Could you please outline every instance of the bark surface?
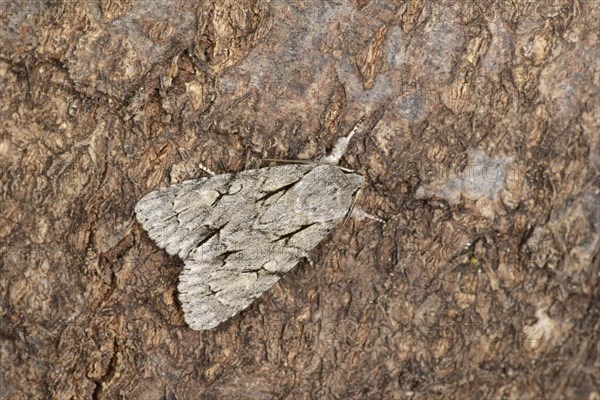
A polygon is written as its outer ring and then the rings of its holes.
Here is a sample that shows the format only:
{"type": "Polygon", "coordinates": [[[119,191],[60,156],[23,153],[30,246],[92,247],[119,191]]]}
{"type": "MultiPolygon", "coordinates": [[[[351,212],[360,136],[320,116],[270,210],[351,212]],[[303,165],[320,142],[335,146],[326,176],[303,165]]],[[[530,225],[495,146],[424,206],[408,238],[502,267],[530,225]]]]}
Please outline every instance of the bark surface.
{"type": "Polygon", "coordinates": [[[599,195],[600,187],[599,1],[578,0],[481,2],[473,1],[215,1],[167,0],[7,1],[0,3],[0,398],[88,399],[301,398],[477,399],[600,398],[599,195]],[[205,176],[199,162],[220,174],[263,166],[266,158],[317,160],[364,115],[366,128],[355,137],[341,163],[367,178],[357,204],[388,222],[351,220],[312,252],[313,266],[306,262],[296,267],[245,311],[211,331],[195,332],[185,325],[176,289],[183,262],[159,249],[134,220],[134,205],[145,193],[184,179],[205,176]]]}

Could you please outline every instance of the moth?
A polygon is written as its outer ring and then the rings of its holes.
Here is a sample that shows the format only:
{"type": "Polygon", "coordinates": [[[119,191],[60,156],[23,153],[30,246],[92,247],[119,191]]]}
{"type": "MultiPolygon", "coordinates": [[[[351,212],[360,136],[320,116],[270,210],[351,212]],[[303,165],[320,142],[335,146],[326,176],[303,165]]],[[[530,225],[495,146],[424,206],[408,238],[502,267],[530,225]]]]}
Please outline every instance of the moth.
{"type": "Polygon", "coordinates": [[[210,330],[243,310],[291,269],[327,236],[337,222],[349,214],[355,197],[363,182],[362,175],[337,165],[360,121],[348,135],[339,139],[330,155],[323,157],[320,163],[305,163],[268,167],[186,181],[152,191],[141,199],[135,207],[136,218],[153,241],[171,255],[178,255],[184,262],[184,269],[179,277],[178,292],[186,323],[194,330],[210,330]]]}

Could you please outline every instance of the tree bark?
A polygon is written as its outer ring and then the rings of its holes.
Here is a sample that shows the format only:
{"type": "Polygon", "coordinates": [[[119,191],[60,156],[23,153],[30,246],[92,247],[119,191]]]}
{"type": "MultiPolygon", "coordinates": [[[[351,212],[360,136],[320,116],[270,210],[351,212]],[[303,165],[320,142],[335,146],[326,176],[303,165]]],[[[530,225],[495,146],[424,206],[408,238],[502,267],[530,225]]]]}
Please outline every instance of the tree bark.
{"type": "Polygon", "coordinates": [[[0,398],[12,399],[375,398],[399,399],[492,398],[600,398],[600,315],[599,306],[600,188],[599,3],[595,1],[486,2],[464,1],[217,1],[166,0],[149,2],[104,0],[42,2],[12,1],[1,4],[0,97],[1,222],[0,227],[0,398]],[[200,163],[220,174],[265,166],[264,159],[317,160],[362,117],[366,127],[354,138],[341,164],[366,177],[357,205],[387,222],[350,220],[310,254],[314,264],[301,263],[240,314],[212,330],[197,333],[185,325],[176,289],[183,262],[156,247],[136,221],[132,209],[143,194],[182,180],[204,176],[200,163]]]}

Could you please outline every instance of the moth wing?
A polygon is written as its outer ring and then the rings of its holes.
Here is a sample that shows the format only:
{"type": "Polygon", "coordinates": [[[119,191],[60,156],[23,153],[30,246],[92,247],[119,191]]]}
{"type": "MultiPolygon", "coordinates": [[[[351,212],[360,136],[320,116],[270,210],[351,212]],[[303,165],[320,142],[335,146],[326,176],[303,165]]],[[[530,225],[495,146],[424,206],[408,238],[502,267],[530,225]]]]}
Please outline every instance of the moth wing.
{"type": "Polygon", "coordinates": [[[170,256],[177,254],[183,261],[192,250],[212,236],[222,225],[234,220],[238,224],[249,223],[243,219],[252,218],[260,205],[255,201],[263,196],[270,195],[299,180],[312,167],[305,165],[291,165],[285,166],[244,171],[237,174],[223,174],[201,179],[185,181],[165,188],[156,189],[143,197],[135,206],[136,217],[151,238],[159,247],[164,248],[170,256]]]}
{"type": "Polygon", "coordinates": [[[204,240],[210,234],[210,230],[206,229],[202,223],[208,210],[220,194],[219,190],[224,190],[228,179],[228,175],[219,175],[214,177],[185,181],[168,187],[155,190],[145,196],[136,204],[135,209],[137,219],[153,241],[160,247],[166,250],[168,254],[173,255],[178,254],[183,260],[196,245],[204,240]]]}
{"type": "Polygon", "coordinates": [[[185,261],[185,267],[180,277],[178,289],[186,323],[193,329],[202,330],[213,328],[246,308],[257,298],[274,284],[287,272],[295,266],[306,253],[305,248],[313,248],[326,236],[333,226],[333,222],[314,224],[304,231],[293,236],[286,242],[276,242],[266,245],[259,240],[249,239],[243,248],[233,251],[224,250],[218,243],[207,243],[193,252],[185,261]]]}

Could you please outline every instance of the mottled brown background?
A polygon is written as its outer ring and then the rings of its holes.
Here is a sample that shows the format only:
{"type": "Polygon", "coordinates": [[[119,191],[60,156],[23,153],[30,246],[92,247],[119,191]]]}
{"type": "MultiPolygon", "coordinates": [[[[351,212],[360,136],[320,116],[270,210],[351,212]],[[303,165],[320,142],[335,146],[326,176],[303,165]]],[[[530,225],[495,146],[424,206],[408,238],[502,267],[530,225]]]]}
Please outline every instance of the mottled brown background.
{"type": "Polygon", "coordinates": [[[4,399],[192,399],[196,398],[435,399],[600,399],[599,222],[600,119],[598,26],[600,2],[594,0],[502,1],[223,1],[159,0],[1,1],[0,98],[1,219],[0,224],[0,396],[4,399]],[[352,144],[342,163],[367,177],[359,203],[367,211],[386,219],[387,223],[350,220],[337,240],[329,238],[313,252],[314,267],[304,261],[240,315],[213,330],[199,333],[186,328],[175,290],[182,262],[157,248],[134,220],[133,206],[144,193],[183,179],[203,176],[199,161],[220,173],[255,168],[266,158],[317,159],[364,114],[368,124],[352,144]]]}

